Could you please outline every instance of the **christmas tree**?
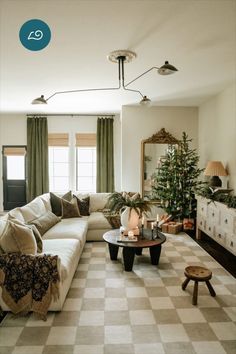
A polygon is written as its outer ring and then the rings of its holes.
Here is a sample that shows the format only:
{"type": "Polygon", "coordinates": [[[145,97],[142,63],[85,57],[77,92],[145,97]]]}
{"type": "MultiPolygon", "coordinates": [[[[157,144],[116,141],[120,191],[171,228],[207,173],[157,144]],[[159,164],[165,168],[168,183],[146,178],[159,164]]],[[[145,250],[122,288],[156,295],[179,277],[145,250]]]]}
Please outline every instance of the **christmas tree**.
{"type": "Polygon", "coordinates": [[[166,155],[161,159],[160,163],[153,176],[152,198],[160,200],[163,208],[168,214],[172,214],[174,218],[179,218],[179,219],[195,217],[196,211],[196,203],[195,194],[202,186],[204,182],[199,181],[199,177],[203,170],[198,168],[199,157],[197,154],[196,149],[190,149],[189,145],[192,139],[188,139],[187,133],[183,132],[182,135],[182,140],[180,140],[178,146],[170,145],[167,150],[166,155]]]}

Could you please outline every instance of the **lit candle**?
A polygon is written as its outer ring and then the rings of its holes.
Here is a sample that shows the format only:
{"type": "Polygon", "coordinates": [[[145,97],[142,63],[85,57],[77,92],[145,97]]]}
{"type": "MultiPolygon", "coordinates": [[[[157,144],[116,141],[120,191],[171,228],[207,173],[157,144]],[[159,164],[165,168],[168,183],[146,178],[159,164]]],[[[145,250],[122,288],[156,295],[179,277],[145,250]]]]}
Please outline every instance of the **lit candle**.
{"type": "Polygon", "coordinates": [[[142,216],[142,227],[144,224],[144,216],[142,216]]]}
{"type": "Polygon", "coordinates": [[[159,214],[157,214],[156,218],[157,224],[159,221],[159,214]]]}
{"type": "Polygon", "coordinates": [[[154,223],[152,222],[151,222],[151,227],[152,231],[154,227],[154,223]]]}

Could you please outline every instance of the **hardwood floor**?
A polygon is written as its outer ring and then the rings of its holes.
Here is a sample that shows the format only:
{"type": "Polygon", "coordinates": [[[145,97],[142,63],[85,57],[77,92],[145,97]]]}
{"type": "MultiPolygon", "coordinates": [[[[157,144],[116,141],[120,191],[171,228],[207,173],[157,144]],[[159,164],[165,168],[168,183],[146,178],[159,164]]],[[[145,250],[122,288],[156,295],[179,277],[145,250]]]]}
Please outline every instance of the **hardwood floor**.
{"type": "Polygon", "coordinates": [[[206,234],[202,233],[202,239],[200,240],[196,240],[195,235],[189,235],[205,250],[219,263],[230,273],[236,278],[236,256],[235,256],[230,252],[223,247],[208,236],[206,234]]]}

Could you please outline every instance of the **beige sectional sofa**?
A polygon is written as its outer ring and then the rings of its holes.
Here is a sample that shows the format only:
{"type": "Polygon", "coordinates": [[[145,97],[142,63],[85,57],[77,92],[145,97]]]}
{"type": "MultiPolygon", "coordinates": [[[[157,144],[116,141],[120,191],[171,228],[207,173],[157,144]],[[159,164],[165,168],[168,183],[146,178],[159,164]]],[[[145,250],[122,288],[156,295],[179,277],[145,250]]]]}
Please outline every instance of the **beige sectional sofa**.
{"type": "MultiPolygon", "coordinates": [[[[60,259],[60,270],[59,299],[50,303],[49,311],[59,311],[62,309],[67,293],[69,289],[86,241],[98,241],[102,240],[102,235],[112,227],[104,216],[102,211],[106,206],[109,194],[107,193],[95,193],[90,195],[90,215],[86,216],[63,219],[50,228],[43,236],[43,253],[47,254],[58,255],[60,259]]],[[[42,216],[49,210],[51,211],[50,194],[48,193],[34,199],[33,201],[22,207],[14,209],[10,212],[11,216],[23,222],[28,223],[42,216]]],[[[3,310],[8,311],[8,307],[4,302],[1,295],[1,287],[0,289],[0,305],[3,310]]],[[[8,219],[8,213],[0,219],[0,238],[1,236],[1,224],[8,219]]],[[[77,194],[80,199],[85,196],[77,194]]]]}

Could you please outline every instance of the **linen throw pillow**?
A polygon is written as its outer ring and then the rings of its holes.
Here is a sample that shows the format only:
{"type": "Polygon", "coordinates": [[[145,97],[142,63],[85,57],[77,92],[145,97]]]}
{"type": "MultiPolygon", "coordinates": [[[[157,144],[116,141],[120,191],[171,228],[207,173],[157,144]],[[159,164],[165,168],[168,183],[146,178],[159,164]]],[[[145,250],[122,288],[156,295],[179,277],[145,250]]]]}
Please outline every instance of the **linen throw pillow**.
{"type": "Polygon", "coordinates": [[[69,202],[63,199],[61,199],[62,209],[62,218],[68,218],[79,217],[81,216],[80,213],[77,202],[77,199],[74,197],[71,202],[69,202]]]}
{"type": "Polygon", "coordinates": [[[79,210],[81,216],[88,216],[90,215],[89,210],[89,204],[90,200],[89,196],[85,198],[81,199],[74,195],[75,199],[76,198],[79,210]]]}
{"type": "Polygon", "coordinates": [[[43,249],[43,242],[40,234],[38,230],[35,225],[32,225],[26,224],[19,220],[14,218],[13,216],[9,214],[8,219],[10,221],[16,224],[24,226],[30,228],[33,232],[33,234],[35,238],[37,246],[37,253],[42,253],[43,249]]]}
{"type": "Polygon", "coordinates": [[[50,193],[50,200],[52,211],[56,216],[60,216],[62,215],[62,211],[61,200],[62,198],[68,201],[71,201],[73,196],[71,191],[69,191],[61,197],[60,197],[55,194],[51,192],[50,193]]]}
{"type": "Polygon", "coordinates": [[[7,253],[14,252],[26,254],[31,254],[35,255],[37,251],[37,246],[35,238],[31,229],[25,226],[11,222],[12,221],[7,221],[5,229],[0,239],[0,246],[3,250],[3,251],[7,253]]]}
{"type": "Polygon", "coordinates": [[[60,222],[61,219],[54,214],[54,213],[50,211],[46,211],[48,212],[44,214],[38,218],[33,220],[29,222],[29,225],[35,225],[41,236],[42,236],[53,226],[59,222],[60,222]]]}

